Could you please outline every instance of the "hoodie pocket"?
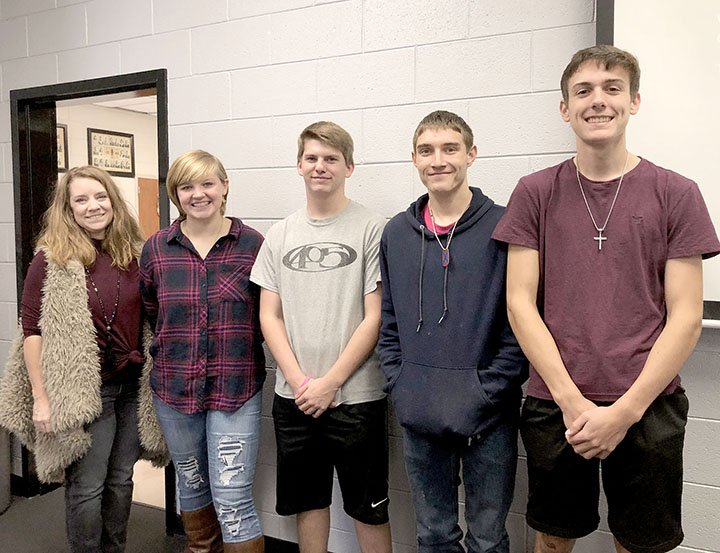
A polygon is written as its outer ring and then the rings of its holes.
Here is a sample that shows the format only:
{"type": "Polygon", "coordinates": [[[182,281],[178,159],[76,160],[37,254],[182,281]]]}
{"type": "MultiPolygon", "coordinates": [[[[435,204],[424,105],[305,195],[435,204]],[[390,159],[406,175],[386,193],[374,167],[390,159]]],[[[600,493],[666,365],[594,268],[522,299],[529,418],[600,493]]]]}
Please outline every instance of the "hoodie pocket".
{"type": "Polygon", "coordinates": [[[392,390],[402,374],[405,363],[401,361],[400,365],[393,369],[393,373],[389,374],[386,368],[386,375],[387,379],[385,384],[383,386],[383,391],[387,394],[391,394],[392,390]]]}
{"type": "Polygon", "coordinates": [[[391,396],[397,417],[402,426],[419,433],[442,436],[453,435],[466,437],[475,435],[488,419],[494,415],[494,411],[480,380],[477,367],[437,367],[405,360],[395,381],[388,383],[391,388],[391,396]]]}

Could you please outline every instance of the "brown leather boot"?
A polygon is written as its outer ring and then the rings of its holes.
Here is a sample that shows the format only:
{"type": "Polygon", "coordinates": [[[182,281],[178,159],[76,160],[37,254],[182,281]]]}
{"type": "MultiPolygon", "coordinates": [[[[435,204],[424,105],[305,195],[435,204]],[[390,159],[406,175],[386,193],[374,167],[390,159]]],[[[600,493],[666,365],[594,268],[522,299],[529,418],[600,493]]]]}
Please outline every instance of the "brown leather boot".
{"type": "Polygon", "coordinates": [[[184,553],[223,553],[223,549],[221,529],[218,521],[214,506],[211,504],[197,511],[181,512],[181,517],[186,536],[188,540],[188,546],[184,553]]]}
{"type": "Polygon", "coordinates": [[[261,536],[252,540],[238,543],[224,543],[224,553],[264,553],[264,536],[261,536]]]}

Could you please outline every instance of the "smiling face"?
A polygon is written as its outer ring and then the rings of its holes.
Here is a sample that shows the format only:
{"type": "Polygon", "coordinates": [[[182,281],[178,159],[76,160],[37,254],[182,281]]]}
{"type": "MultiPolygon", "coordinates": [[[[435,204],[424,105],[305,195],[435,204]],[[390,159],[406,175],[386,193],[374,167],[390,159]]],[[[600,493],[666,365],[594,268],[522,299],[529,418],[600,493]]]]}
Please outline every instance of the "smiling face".
{"type": "Polygon", "coordinates": [[[298,173],[303,177],[307,192],[311,194],[318,194],[332,196],[339,194],[344,196],[344,187],[346,178],[350,177],[354,170],[354,165],[347,163],[341,151],[316,139],[306,139],[303,150],[297,164],[298,173]]]}
{"type": "Polygon", "coordinates": [[[106,230],[113,219],[113,206],[107,191],[101,183],[94,179],[86,177],[76,177],[69,183],[69,201],[73,216],[78,225],[92,238],[100,240],[104,239],[106,230]]]}
{"type": "Polygon", "coordinates": [[[180,209],[185,215],[188,220],[204,221],[206,222],[217,217],[222,217],[224,199],[228,191],[228,180],[223,180],[212,174],[200,179],[183,183],[177,186],[177,196],[180,209]]]}
{"type": "Polygon", "coordinates": [[[451,194],[468,186],[467,179],[467,170],[475,160],[477,153],[477,148],[473,145],[468,151],[461,133],[449,128],[428,128],[418,136],[412,158],[421,180],[431,194],[451,194]]]}
{"type": "Polygon", "coordinates": [[[640,103],[639,92],[632,96],[630,90],[630,78],[627,70],[619,66],[608,69],[593,59],[582,64],[568,81],[568,99],[560,102],[560,110],[563,120],[570,123],[579,143],[597,146],[615,143],[624,147],[626,127],[630,116],[638,111],[640,103]]]}

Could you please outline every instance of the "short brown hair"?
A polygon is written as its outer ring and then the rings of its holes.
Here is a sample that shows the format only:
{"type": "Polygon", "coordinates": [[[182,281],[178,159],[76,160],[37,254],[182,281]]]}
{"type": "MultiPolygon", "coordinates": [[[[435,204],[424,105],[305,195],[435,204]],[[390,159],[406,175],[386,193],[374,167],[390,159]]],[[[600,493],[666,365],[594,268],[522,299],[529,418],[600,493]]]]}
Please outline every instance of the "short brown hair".
{"type": "Polygon", "coordinates": [[[468,151],[472,148],[474,141],[473,132],[463,118],[456,114],[448,111],[439,110],[431,113],[426,116],[421,120],[416,129],[413,136],[413,151],[415,151],[419,136],[428,129],[444,129],[448,128],[461,134],[465,145],[468,151]]]}
{"type": "Polygon", "coordinates": [[[308,140],[317,140],[324,144],[340,151],[344,157],[346,166],[354,166],[353,152],[354,148],[353,139],[347,131],[334,122],[324,121],[318,121],[305,128],[301,133],[298,139],[298,146],[297,161],[301,159],[304,152],[305,142],[308,140]]]}
{"type": "MultiPolygon", "coordinates": [[[[199,149],[186,152],[178,157],[172,164],[168,172],[166,186],[169,197],[180,213],[179,220],[184,220],[186,216],[181,207],[178,197],[177,190],[180,186],[189,182],[201,180],[211,175],[218,177],[223,182],[228,180],[227,172],[219,159],[208,152],[199,149]]],[[[224,214],[227,201],[227,193],[225,193],[220,213],[224,214]]]]}
{"type": "Polygon", "coordinates": [[[608,70],[618,66],[626,70],[628,73],[630,81],[630,94],[631,98],[635,97],[639,90],[640,78],[640,68],[639,63],[636,57],[630,53],[610,45],[599,45],[587,48],[576,52],[562,74],[560,83],[563,100],[567,103],[569,98],[568,84],[570,79],[586,61],[594,61],[603,67],[608,70]]]}

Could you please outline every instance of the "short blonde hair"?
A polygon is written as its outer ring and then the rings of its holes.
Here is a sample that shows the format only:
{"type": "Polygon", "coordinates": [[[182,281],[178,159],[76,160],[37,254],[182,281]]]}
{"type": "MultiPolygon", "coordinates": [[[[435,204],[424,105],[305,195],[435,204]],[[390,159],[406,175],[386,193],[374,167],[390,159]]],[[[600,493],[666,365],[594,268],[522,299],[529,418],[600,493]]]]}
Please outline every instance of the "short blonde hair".
{"type": "MultiPolygon", "coordinates": [[[[180,186],[189,182],[201,180],[211,175],[215,176],[225,183],[228,179],[227,172],[219,159],[213,155],[205,151],[197,149],[186,152],[179,156],[172,164],[167,174],[166,186],[169,197],[180,213],[180,220],[187,218],[180,204],[177,191],[180,186]]],[[[227,202],[227,192],[225,193],[221,207],[221,212],[224,216],[227,202]]]]}

